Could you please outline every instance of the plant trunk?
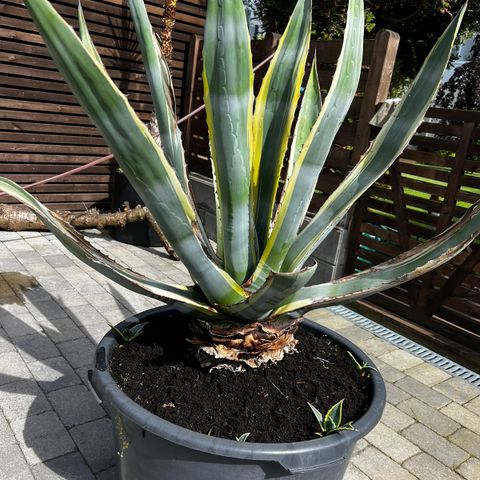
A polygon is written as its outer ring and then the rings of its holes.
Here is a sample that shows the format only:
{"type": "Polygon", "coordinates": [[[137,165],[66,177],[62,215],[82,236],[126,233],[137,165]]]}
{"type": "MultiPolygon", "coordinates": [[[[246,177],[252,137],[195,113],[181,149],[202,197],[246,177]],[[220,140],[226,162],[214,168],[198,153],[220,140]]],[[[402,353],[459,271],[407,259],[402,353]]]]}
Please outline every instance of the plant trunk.
{"type": "Polygon", "coordinates": [[[193,335],[189,342],[199,347],[199,358],[202,366],[214,369],[227,369],[235,371],[243,371],[246,365],[252,368],[257,368],[269,362],[277,362],[283,359],[286,354],[294,353],[298,342],[294,336],[301,318],[288,316],[269,321],[246,324],[240,324],[219,322],[211,323],[198,320],[192,327],[193,335]]]}

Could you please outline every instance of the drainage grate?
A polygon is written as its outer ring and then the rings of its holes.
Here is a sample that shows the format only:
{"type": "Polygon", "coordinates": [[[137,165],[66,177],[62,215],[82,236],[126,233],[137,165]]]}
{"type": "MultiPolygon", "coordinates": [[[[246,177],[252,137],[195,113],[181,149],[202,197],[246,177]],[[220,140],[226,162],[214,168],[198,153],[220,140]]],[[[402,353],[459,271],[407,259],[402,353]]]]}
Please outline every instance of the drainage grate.
{"type": "Polygon", "coordinates": [[[354,323],[371,332],[375,335],[408,352],[422,359],[427,362],[440,368],[452,375],[462,378],[472,384],[476,386],[480,387],[480,375],[420,345],[365,317],[341,305],[329,307],[329,310],[350,320],[354,323]]]}

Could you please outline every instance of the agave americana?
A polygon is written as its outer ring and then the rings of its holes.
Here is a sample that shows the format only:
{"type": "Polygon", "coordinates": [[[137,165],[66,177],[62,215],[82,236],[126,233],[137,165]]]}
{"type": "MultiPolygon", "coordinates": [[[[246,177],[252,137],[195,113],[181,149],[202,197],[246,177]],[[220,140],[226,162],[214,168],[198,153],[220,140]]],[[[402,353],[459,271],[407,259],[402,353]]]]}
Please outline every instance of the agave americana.
{"type": "Polygon", "coordinates": [[[150,279],[123,267],[95,249],[77,232],[15,183],[1,177],[0,188],[30,207],[71,253],[93,268],[127,288],[162,301],[185,303],[202,321],[204,333],[199,346],[214,356],[235,360],[240,356],[253,367],[268,360],[278,360],[295,346],[294,334],[299,318],[289,314],[357,299],[412,279],[440,265],[464,249],[480,230],[480,203],[473,206],[464,217],[440,235],[387,262],[360,273],[321,285],[307,286],[316,267],[305,267],[305,262],[357,200],[382,175],[405,148],[421,122],[438,87],[465,12],[466,4],[437,42],[408,92],[367,152],[304,229],[302,225],[320,173],[336,135],[355,95],[362,65],[364,21],[364,0],[350,0],[343,46],[331,87],[323,103],[315,62],[301,96],[311,32],[312,0],[299,0],[255,99],[249,34],[242,0],[209,0],[203,50],[205,100],[215,184],[217,213],[217,245],[207,239],[191,196],[180,132],[176,122],[173,90],[169,70],[151,26],[143,0],[128,0],[149,82],[161,140],[156,143],[107,72],[89,34],[81,8],[79,12],[79,35],[62,19],[47,0],[24,0],[55,62],[77,98],[103,136],[122,169],[143,200],[193,279],[193,286],[174,285],[150,279]],[[280,173],[285,164],[288,174],[286,182],[281,182],[280,173]]]}

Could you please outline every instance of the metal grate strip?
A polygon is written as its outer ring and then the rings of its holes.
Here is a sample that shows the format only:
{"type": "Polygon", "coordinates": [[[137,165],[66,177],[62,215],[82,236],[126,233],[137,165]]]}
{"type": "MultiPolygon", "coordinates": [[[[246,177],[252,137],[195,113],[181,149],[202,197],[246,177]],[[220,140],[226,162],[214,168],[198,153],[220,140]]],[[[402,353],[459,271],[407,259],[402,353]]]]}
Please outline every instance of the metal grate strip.
{"type": "Polygon", "coordinates": [[[401,349],[406,351],[443,370],[452,375],[459,377],[480,388],[480,375],[440,355],[417,343],[412,341],[373,321],[341,305],[329,307],[328,309],[334,313],[344,317],[380,338],[385,340],[401,349]]]}

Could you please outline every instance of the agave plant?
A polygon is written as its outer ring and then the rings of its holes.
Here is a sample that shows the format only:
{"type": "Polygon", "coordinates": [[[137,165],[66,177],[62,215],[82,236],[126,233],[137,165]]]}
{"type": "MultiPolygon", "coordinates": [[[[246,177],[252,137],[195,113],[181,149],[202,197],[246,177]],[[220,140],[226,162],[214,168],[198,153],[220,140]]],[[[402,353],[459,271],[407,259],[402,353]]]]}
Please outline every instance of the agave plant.
{"type": "Polygon", "coordinates": [[[206,236],[191,196],[180,132],[176,123],[173,88],[168,68],[151,25],[143,0],[128,0],[151,90],[161,143],[157,144],[108,74],[88,32],[81,8],[79,12],[79,35],[59,16],[48,0],[24,0],[52,56],[82,106],[103,135],[120,166],[150,210],[168,240],[192,276],[193,286],[174,285],[147,278],[123,267],[92,247],[81,235],[12,181],[0,178],[0,188],[31,208],[74,256],[128,289],[163,301],[185,303],[201,321],[203,334],[194,340],[201,349],[218,358],[243,361],[254,367],[269,360],[277,361],[296,346],[294,334],[300,317],[291,313],[351,301],[405,282],[434,268],[460,252],[474,239],[480,228],[480,203],[474,206],[448,230],[392,260],[368,270],[328,283],[307,287],[316,267],[304,267],[306,261],[362,194],[388,169],[415,133],[437,89],[464,14],[466,5],[439,39],[405,97],[364,156],[306,226],[302,227],[317,181],[335,137],[355,95],[362,65],[364,21],[363,0],[350,0],[344,42],[330,90],[322,103],[315,61],[302,94],[311,29],[312,0],[299,0],[255,99],[253,88],[252,57],[243,0],[209,0],[203,50],[205,100],[215,184],[217,213],[217,242],[214,246],[206,236]],[[280,178],[284,164],[288,173],[285,183],[280,178]]]}

